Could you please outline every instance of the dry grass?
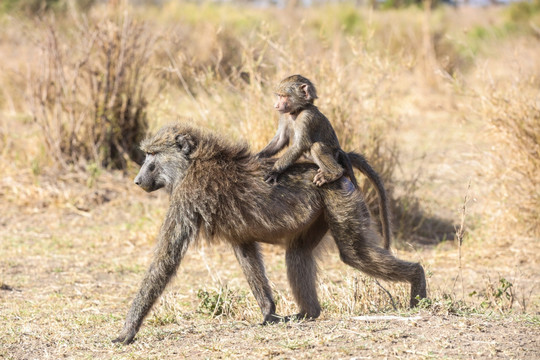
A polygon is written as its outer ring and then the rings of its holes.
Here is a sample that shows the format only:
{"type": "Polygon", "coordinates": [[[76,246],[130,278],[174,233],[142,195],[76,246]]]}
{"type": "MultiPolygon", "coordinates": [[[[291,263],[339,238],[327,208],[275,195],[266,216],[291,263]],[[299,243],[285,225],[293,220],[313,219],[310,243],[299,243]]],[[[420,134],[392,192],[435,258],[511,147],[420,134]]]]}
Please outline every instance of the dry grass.
{"type": "Polygon", "coordinates": [[[494,143],[489,154],[489,180],[492,185],[492,210],[491,224],[499,227],[501,232],[514,228],[517,234],[527,236],[540,237],[540,98],[537,90],[540,83],[540,79],[535,76],[525,78],[517,78],[515,83],[508,87],[499,87],[494,84],[485,93],[490,94],[482,98],[482,109],[492,131],[494,143]]]}
{"type": "MultiPolygon", "coordinates": [[[[540,244],[538,230],[539,126],[538,91],[540,67],[540,49],[534,28],[540,26],[536,13],[528,14],[524,23],[508,17],[504,9],[436,9],[430,14],[417,9],[377,12],[345,6],[330,6],[287,12],[277,9],[254,9],[172,2],[161,8],[135,8],[118,14],[96,5],[86,14],[68,13],[45,26],[32,19],[0,15],[0,55],[5,55],[0,70],[0,262],[0,357],[11,358],[330,358],[535,358],[539,350],[540,244]],[[344,148],[363,152],[383,176],[394,197],[397,256],[424,263],[429,277],[429,297],[418,311],[406,309],[408,289],[402,284],[382,283],[396,302],[396,311],[387,295],[375,282],[342,264],[331,244],[321,253],[319,293],[324,312],[318,321],[259,327],[260,312],[228,246],[190,250],[177,275],[146,321],[134,345],[121,347],[110,342],[120,329],[130,301],[150,260],[154,239],[168,204],[165,194],[145,194],[131,183],[137,167],[123,155],[128,166],[122,173],[106,169],[99,157],[83,156],[85,145],[94,156],[103,143],[69,126],[84,118],[87,130],[101,110],[119,120],[126,113],[128,97],[139,101],[150,131],[172,120],[192,121],[260,150],[275,132],[277,116],[272,109],[272,88],[282,77],[300,72],[316,82],[320,96],[317,104],[333,123],[344,148]],[[91,87],[114,73],[106,67],[108,46],[86,46],[101,37],[135,50],[125,71],[135,68],[142,73],[115,93],[93,92],[91,87]],[[368,314],[419,315],[421,320],[359,322],[354,315],[368,314]],[[450,241],[461,218],[464,195],[468,194],[467,217],[460,228],[460,248],[450,241]],[[62,152],[62,141],[79,144],[73,156],[62,152]],[[59,171],[58,162],[83,164],[78,170],[59,171]],[[31,106],[48,114],[34,123],[31,106]],[[135,52],[137,38],[142,42],[141,52],[135,52]],[[42,89],[31,97],[27,89],[42,89]]],[[[286,279],[283,249],[263,248],[280,314],[296,312],[286,279]]],[[[375,200],[369,184],[363,185],[369,201],[375,200]]]]}
{"type": "Polygon", "coordinates": [[[42,131],[48,155],[63,168],[82,162],[94,162],[100,166],[119,169],[125,169],[129,160],[142,164],[143,156],[137,145],[144,137],[147,130],[146,107],[154,91],[148,83],[149,72],[149,59],[153,53],[155,38],[144,26],[133,21],[128,14],[111,16],[95,25],[91,25],[76,15],[70,24],[75,30],[63,34],[52,18],[50,24],[38,25],[45,36],[40,42],[40,67],[29,77],[29,104],[33,118],[42,131]]]}

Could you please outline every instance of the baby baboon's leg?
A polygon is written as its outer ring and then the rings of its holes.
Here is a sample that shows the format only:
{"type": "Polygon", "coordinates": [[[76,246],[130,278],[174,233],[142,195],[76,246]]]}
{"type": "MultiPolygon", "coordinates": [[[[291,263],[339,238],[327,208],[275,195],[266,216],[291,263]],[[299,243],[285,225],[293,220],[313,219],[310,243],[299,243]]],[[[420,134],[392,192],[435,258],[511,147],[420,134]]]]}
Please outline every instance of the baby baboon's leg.
{"type": "MultiPolygon", "coordinates": [[[[411,285],[410,307],[417,306],[418,301],[415,297],[426,298],[426,286],[424,270],[420,264],[401,260],[395,257],[387,250],[379,246],[377,233],[371,228],[370,219],[359,215],[364,213],[365,204],[358,194],[352,194],[349,198],[357,203],[349,203],[349,208],[344,204],[338,204],[343,201],[336,201],[328,215],[330,230],[334,238],[342,260],[347,264],[373,277],[391,281],[408,281],[411,285]],[[351,212],[351,206],[356,205],[357,209],[351,212]],[[351,214],[358,216],[357,218],[351,218],[351,214]]],[[[348,199],[345,197],[339,200],[348,199]]]]}
{"type": "Polygon", "coordinates": [[[344,171],[343,167],[338,163],[334,153],[331,149],[324,145],[320,143],[314,143],[311,148],[310,152],[314,162],[319,166],[319,170],[315,176],[313,181],[317,186],[321,186],[326,183],[330,183],[338,179],[343,175],[344,171]]]}
{"type": "Polygon", "coordinates": [[[256,299],[264,317],[262,324],[276,322],[282,320],[275,313],[276,307],[272,295],[272,291],[265,273],[264,264],[259,249],[259,245],[255,242],[252,243],[236,245],[233,246],[233,248],[237,259],[245,275],[249,285],[256,299]]]}

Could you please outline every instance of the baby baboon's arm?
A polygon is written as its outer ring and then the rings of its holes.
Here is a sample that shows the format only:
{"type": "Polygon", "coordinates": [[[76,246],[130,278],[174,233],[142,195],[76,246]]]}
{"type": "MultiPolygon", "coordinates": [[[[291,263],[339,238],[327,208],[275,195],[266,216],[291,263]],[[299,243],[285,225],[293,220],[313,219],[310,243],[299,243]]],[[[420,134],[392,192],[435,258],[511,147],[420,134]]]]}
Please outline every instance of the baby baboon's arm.
{"type": "Polygon", "coordinates": [[[273,156],[286,146],[289,144],[289,138],[286,119],[282,116],[279,123],[277,132],[268,145],[256,155],[259,158],[264,158],[273,156]]]}
{"type": "Polygon", "coordinates": [[[294,128],[294,133],[292,143],[282,156],[277,160],[272,169],[265,178],[265,181],[269,183],[276,183],[279,175],[289,167],[305,153],[309,150],[312,143],[308,135],[307,122],[302,115],[295,119],[294,128]]]}

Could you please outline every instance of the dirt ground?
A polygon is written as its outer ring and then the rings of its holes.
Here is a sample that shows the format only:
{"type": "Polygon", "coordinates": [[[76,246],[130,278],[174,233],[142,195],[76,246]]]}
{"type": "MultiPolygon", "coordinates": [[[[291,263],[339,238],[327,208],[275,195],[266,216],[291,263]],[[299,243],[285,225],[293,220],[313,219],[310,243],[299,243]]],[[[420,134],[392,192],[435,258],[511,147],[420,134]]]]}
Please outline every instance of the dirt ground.
{"type": "MultiPolygon", "coordinates": [[[[401,239],[397,241],[394,252],[401,258],[422,262],[427,271],[429,296],[433,304],[422,310],[406,310],[408,290],[402,285],[385,284],[398,302],[398,311],[391,309],[384,293],[371,282],[343,264],[331,247],[322,257],[319,293],[324,311],[318,320],[260,327],[260,313],[231,250],[225,245],[189,249],[176,277],[144,323],[134,343],[127,347],[110,342],[119,333],[126,313],[151,258],[154,241],[168,203],[165,192],[146,194],[132,183],[133,174],[102,173],[91,187],[87,178],[74,174],[63,177],[44,175],[36,178],[28,172],[0,179],[0,357],[8,359],[107,358],[223,358],[400,359],[537,359],[540,352],[539,287],[540,261],[540,243],[532,239],[513,238],[482,240],[471,235],[463,245],[460,271],[458,251],[453,241],[425,245],[401,239]],[[220,315],[204,308],[200,290],[216,294],[223,288],[231,290],[230,311],[220,315]],[[512,288],[503,288],[502,279],[512,282],[512,288]],[[400,319],[381,319],[376,316],[396,316],[400,319]]],[[[425,202],[442,216],[450,212],[457,220],[467,178],[461,162],[440,163],[441,152],[423,158],[426,174],[439,174],[425,189],[425,202]],[[437,194],[448,189],[454,193],[442,200],[437,194]]],[[[264,247],[268,274],[275,292],[279,314],[290,314],[296,309],[286,281],[283,249],[264,247]]],[[[470,132],[467,127],[442,141],[436,141],[436,133],[445,133],[444,125],[440,125],[423,136],[432,140],[432,147],[451,157],[452,142],[470,132]]],[[[417,157],[414,151],[403,156],[417,157]]]]}
{"type": "MultiPolygon", "coordinates": [[[[197,358],[369,359],[373,358],[440,359],[537,359],[540,351],[539,241],[519,238],[494,239],[488,243],[471,235],[463,245],[460,271],[458,251],[453,241],[423,245],[415,241],[397,240],[394,252],[401,258],[423,262],[428,274],[429,296],[434,303],[425,309],[409,311],[406,307],[408,289],[401,285],[385,284],[398,302],[398,311],[391,308],[384,293],[371,282],[343,264],[331,248],[322,257],[319,293],[323,309],[321,319],[260,327],[260,313],[231,250],[226,246],[191,248],[180,267],[178,275],[144,323],[133,345],[123,346],[110,342],[121,329],[124,317],[151,258],[154,241],[168,203],[165,192],[146,194],[132,183],[133,174],[102,173],[91,187],[87,178],[74,174],[63,177],[43,175],[37,178],[23,171],[19,175],[0,178],[0,323],[0,357],[8,359],[107,358],[197,358]],[[216,294],[223,288],[232,289],[231,311],[217,316],[201,306],[200,290],[216,294]],[[511,289],[502,288],[501,278],[512,282],[511,289]],[[380,319],[376,316],[396,316],[400,319],[380,319]]],[[[452,146],[453,142],[472,132],[466,126],[459,132],[447,132],[442,121],[422,138],[431,139],[432,155],[422,158],[426,178],[435,177],[424,188],[424,204],[439,216],[452,215],[456,224],[465,189],[468,169],[459,161],[442,164],[440,156],[459,158],[452,146]],[[450,134],[442,142],[435,134],[450,134]],[[445,198],[438,197],[445,190],[445,198]]],[[[294,312],[295,306],[287,285],[283,249],[264,247],[267,269],[278,303],[278,312],[285,315],[294,312]]],[[[412,149],[408,158],[421,158],[412,149]]],[[[481,191],[472,186],[472,196],[481,191]]]]}
{"type": "MultiPolygon", "coordinates": [[[[231,251],[227,246],[194,248],[189,251],[175,280],[145,322],[133,345],[125,346],[112,344],[111,340],[120,330],[132,297],[151,258],[154,238],[167,204],[165,194],[147,194],[131,189],[130,179],[114,176],[98,188],[92,192],[73,184],[61,193],[57,184],[17,185],[9,179],[2,179],[2,222],[0,226],[0,279],[3,284],[0,293],[0,357],[9,359],[106,358],[274,358],[361,359],[366,358],[537,359],[540,351],[540,324],[537,314],[523,314],[519,311],[502,313],[495,309],[481,312],[453,310],[449,307],[437,306],[422,310],[409,311],[400,306],[397,312],[387,307],[375,306],[365,313],[345,309],[352,303],[348,295],[355,291],[347,280],[355,273],[343,265],[331,250],[321,265],[321,286],[323,313],[319,320],[260,327],[260,314],[231,251]],[[200,311],[199,289],[210,289],[221,284],[235,290],[240,295],[235,314],[213,317],[200,311]],[[32,206],[23,202],[26,196],[35,196],[32,190],[41,191],[42,202],[32,206]],[[398,316],[398,319],[377,319],[380,315],[398,316]],[[362,314],[368,319],[354,319],[362,314]],[[87,203],[87,209],[77,205],[87,203]]],[[[398,256],[413,260],[428,259],[425,266],[434,274],[430,282],[430,294],[440,298],[440,288],[448,288],[456,271],[454,257],[456,250],[452,246],[418,247],[414,250],[397,250],[398,256]]],[[[269,276],[277,293],[278,309],[281,313],[295,309],[286,283],[282,250],[265,248],[269,276]]],[[[406,302],[406,288],[392,288],[397,300],[406,302]]],[[[523,268],[523,273],[530,274],[539,264],[530,264],[531,269],[523,268]]],[[[479,290],[484,286],[481,279],[474,286],[479,290]]],[[[538,301],[529,293],[527,300],[538,301]]]]}
{"type": "MultiPolygon", "coordinates": [[[[380,101],[393,106],[399,123],[394,136],[399,144],[402,178],[419,175],[417,194],[426,218],[445,218],[451,227],[458,226],[465,195],[471,200],[467,203],[466,236],[460,253],[453,239],[416,239],[403,234],[393,244],[393,252],[402,259],[422,262],[428,276],[428,300],[421,309],[407,310],[408,289],[404,285],[383,283],[397,304],[396,311],[377,283],[342,264],[331,245],[321,254],[319,294],[323,311],[319,320],[260,326],[261,314],[230,248],[226,245],[191,247],[176,276],[145,321],[133,344],[126,346],[113,343],[151,259],[155,238],[169,202],[164,192],[146,194],[132,183],[136,168],[125,174],[104,171],[60,174],[39,166],[40,144],[18,145],[20,139],[36,139],[36,127],[13,112],[0,111],[6,136],[0,159],[0,352],[1,359],[165,359],[170,358],[215,359],[540,359],[540,240],[505,234],[492,239],[490,229],[481,234],[474,231],[487,204],[486,183],[479,180],[485,171],[485,149],[494,145],[478,116],[478,104],[464,101],[462,92],[444,89],[459,85],[453,82],[443,83],[436,93],[411,87],[418,79],[399,79],[390,98],[381,95],[380,101]],[[20,127],[11,134],[12,125],[20,127]]],[[[288,315],[297,310],[287,284],[283,249],[263,247],[265,259],[279,314],[288,315]]],[[[536,74],[539,46],[536,35],[513,51],[516,41],[508,39],[506,49],[498,45],[491,60],[508,76],[516,75],[513,53],[523,54],[519,59],[531,68],[525,73],[536,74]]],[[[11,62],[21,62],[22,55],[3,49],[11,62]]],[[[479,60],[480,67],[489,66],[489,61],[479,60]]],[[[402,77],[414,77],[409,70],[402,77]]]]}

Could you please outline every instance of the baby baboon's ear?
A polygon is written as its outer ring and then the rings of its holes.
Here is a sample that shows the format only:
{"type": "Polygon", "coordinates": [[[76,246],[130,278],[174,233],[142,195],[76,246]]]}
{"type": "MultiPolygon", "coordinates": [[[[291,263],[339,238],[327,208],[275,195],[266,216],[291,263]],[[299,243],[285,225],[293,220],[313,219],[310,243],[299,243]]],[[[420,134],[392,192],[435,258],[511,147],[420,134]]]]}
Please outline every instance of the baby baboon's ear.
{"type": "Polygon", "coordinates": [[[309,86],[308,84],[302,84],[301,83],[300,88],[302,91],[305,99],[309,101],[310,100],[312,99],[310,91],[309,86]]]}
{"type": "Polygon", "coordinates": [[[180,134],[176,135],[175,140],[176,144],[181,152],[186,155],[190,154],[194,149],[195,147],[195,143],[191,136],[187,134],[180,134]]]}

